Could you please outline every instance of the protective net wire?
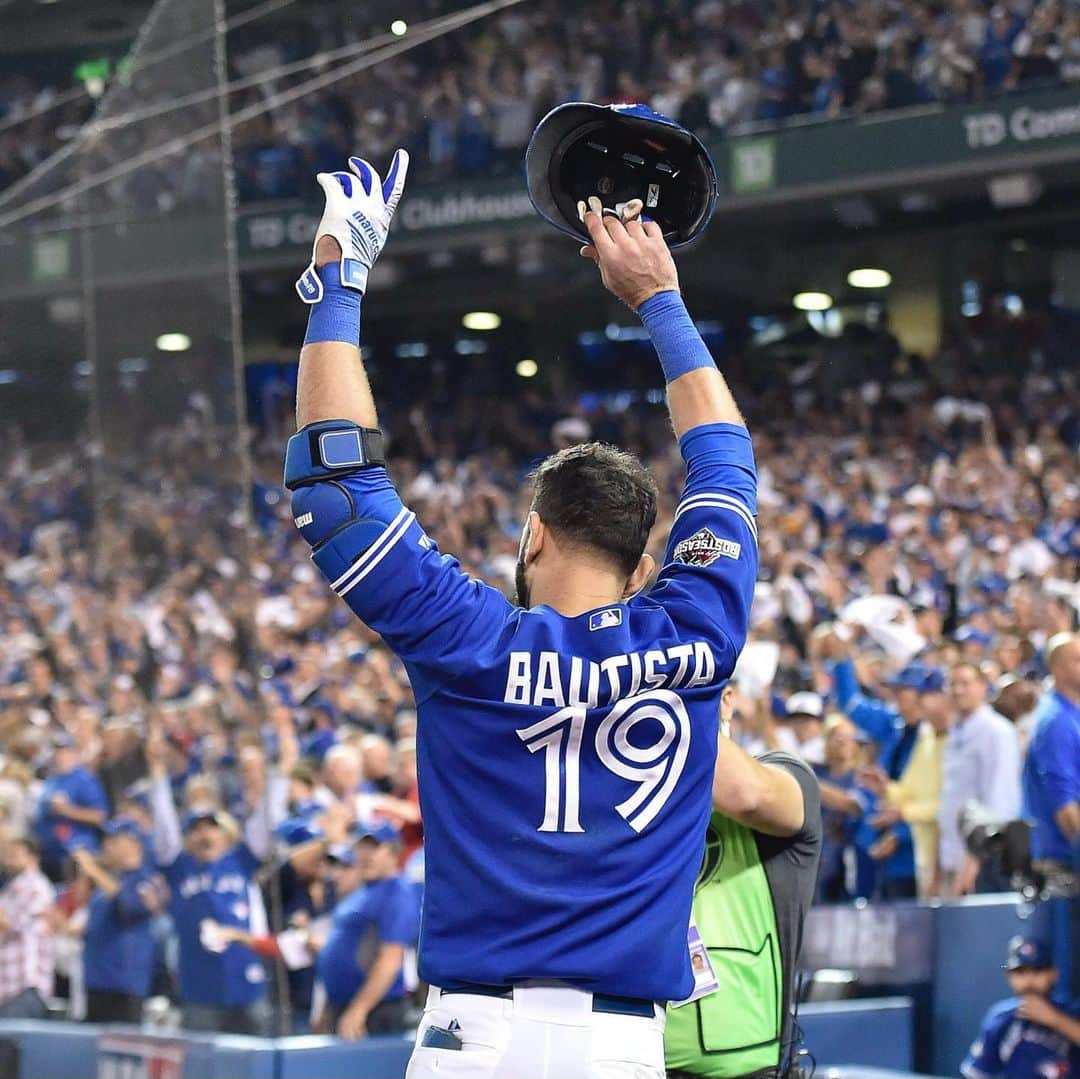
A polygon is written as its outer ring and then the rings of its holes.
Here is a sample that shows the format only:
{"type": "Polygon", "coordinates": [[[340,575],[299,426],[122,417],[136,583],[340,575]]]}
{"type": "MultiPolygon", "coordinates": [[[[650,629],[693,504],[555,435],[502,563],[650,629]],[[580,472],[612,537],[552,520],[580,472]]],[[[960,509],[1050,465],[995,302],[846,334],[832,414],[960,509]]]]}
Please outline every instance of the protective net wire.
{"type": "MultiPolygon", "coordinates": [[[[91,118],[62,151],[0,200],[0,214],[33,209],[0,231],[0,242],[25,255],[22,295],[0,301],[0,349],[10,350],[19,379],[0,389],[0,410],[26,430],[29,443],[66,442],[71,449],[64,475],[27,472],[46,504],[73,497],[84,502],[94,539],[93,571],[99,580],[153,595],[168,617],[191,626],[190,653],[206,654],[205,619],[190,595],[213,594],[221,576],[250,580],[250,471],[244,434],[239,296],[228,112],[224,0],[158,0],[91,118]]],[[[270,976],[278,1016],[288,1009],[287,985],[279,965],[270,976]]],[[[272,888],[267,906],[273,928],[283,928],[280,894],[272,888]]],[[[254,612],[232,611],[240,636],[254,632],[254,612]]],[[[243,663],[251,652],[234,639],[243,663]]]]}
{"type": "Polygon", "coordinates": [[[0,367],[16,370],[0,400],[0,408],[39,439],[72,441],[74,467],[83,471],[102,554],[108,549],[111,530],[127,527],[147,481],[213,502],[213,519],[232,521],[223,553],[243,558],[246,469],[239,388],[239,302],[232,243],[228,126],[222,123],[225,52],[223,0],[159,0],[145,21],[128,56],[87,123],[60,152],[0,197],[0,215],[16,213],[21,219],[0,229],[0,241],[22,266],[22,281],[5,281],[10,298],[0,302],[0,367]]]}

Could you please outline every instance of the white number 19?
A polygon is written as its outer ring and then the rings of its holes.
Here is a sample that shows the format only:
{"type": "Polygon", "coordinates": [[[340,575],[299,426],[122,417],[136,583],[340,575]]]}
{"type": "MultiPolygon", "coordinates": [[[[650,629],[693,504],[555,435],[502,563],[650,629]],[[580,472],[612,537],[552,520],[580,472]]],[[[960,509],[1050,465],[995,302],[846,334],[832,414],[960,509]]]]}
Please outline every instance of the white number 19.
{"type": "MultiPolygon", "coordinates": [[[[671,796],[685,766],[690,740],[690,721],[683,701],[670,690],[656,690],[619,701],[598,726],[594,745],[601,764],[615,776],[638,783],[637,790],[614,808],[639,834],[655,818],[671,796]],[[653,744],[642,747],[630,743],[629,732],[640,722],[650,720],[660,723],[661,734],[653,744]]],[[[545,749],[545,813],[539,832],[583,833],[580,821],[580,757],[587,711],[585,706],[570,706],[516,732],[531,753],[545,749]]]]}

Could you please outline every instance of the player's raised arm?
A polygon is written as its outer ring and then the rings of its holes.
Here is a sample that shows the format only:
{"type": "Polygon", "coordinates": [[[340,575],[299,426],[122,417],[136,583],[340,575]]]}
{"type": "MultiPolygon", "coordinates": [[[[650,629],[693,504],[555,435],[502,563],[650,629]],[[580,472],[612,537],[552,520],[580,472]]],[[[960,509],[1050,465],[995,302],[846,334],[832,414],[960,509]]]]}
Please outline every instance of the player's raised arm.
{"type": "Polygon", "coordinates": [[[302,300],[311,306],[308,330],[300,356],[297,396],[297,424],[299,431],[314,424],[340,421],[362,429],[377,428],[377,413],[359,351],[361,298],[366,288],[369,273],[384,244],[396,206],[403,191],[410,159],[406,151],[396,151],[384,182],[369,164],[358,158],[349,158],[349,172],[324,173],[316,177],[326,196],[326,209],[318,230],[311,263],[296,285],[302,300]]]}
{"type": "MultiPolygon", "coordinates": [[[[681,297],[676,267],[658,224],[633,217],[625,222],[611,211],[585,210],[583,219],[593,241],[581,253],[597,262],[604,285],[641,317],[659,355],[667,384],[669,409],[677,438],[694,428],[715,422],[746,426],[730,391],[688,313],[681,297]]],[[[593,207],[599,207],[599,199],[592,199],[593,207]]]]}
{"type": "Polygon", "coordinates": [[[370,163],[350,157],[349,171],[319,175],[327,206],[316,234],[312,260],[298,282],[297,291],[312,311],[300,360],[297,399],[298,432],[290,439],[285,458],[285,484],[292,492],[294,524],[312,547],[314,562],[353,611],[381,635],[398,655],[415,665],[413,683],[418,700],[438,682],[468,669],[470,662],[482,662],[484,649],[493,645],[510,608],[501,594],[466,577],[453,560],[442,556],[397,495],[384,466],[383,439],[359,347],[361,301],[371,269],[386,240],[393,214],[403,191],[409,160],[406,151],[398,150],[383,181],[370,163]]]}
{"type": "Polygon", "coordinates": [[[593,243],[581,251],[597,263],[604,285],[640,315],[651,336],[665,376],[670,415],[687,467],[687,484],[676,511],[663,568],[651,594],[685,625],[719,632],[728,643],[728,674],[745,640],[757,568],[756,473],[750,436],[734,399],[684,306],[674,263],[658,224],[635,218],[641,203],[629,203],[621,216],[605,209],[593,198],[590,209],[578,206],[593,243]]]}

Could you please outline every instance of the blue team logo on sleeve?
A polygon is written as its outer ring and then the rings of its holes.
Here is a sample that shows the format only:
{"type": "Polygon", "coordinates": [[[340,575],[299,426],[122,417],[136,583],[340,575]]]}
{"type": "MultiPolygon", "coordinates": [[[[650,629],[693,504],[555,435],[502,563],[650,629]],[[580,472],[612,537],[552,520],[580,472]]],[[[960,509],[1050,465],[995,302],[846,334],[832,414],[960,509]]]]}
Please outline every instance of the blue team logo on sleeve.
{"type": "Polygon", "coordinates": [[[623,622],[623,611],[619,608],[611,608],[591,614],[589,622],[590,631],[619,627],[623,622]]]}

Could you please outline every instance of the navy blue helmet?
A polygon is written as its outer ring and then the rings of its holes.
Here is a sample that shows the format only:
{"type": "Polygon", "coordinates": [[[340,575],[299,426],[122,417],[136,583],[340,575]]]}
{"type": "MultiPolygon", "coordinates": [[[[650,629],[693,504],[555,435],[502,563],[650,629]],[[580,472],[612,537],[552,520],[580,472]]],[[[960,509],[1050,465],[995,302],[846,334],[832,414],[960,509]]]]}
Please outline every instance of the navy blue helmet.
{"type": "Polygon", "coordinates": [[[602,106],[589,103],[571,103],[558,106],[542,119],[533,134],[525,155],[527,188],[535,210],[558,229],[585,242],[589,235],[578,218],[577,203],[597,196],[605,207],[613,210],[635,198],[641,198],[644,214],[658,223],[671,249],[689,244],[705,229],[715,208],[719,188],[715,166],[705,146],[695,134],[642,104],[602,106]]]}

